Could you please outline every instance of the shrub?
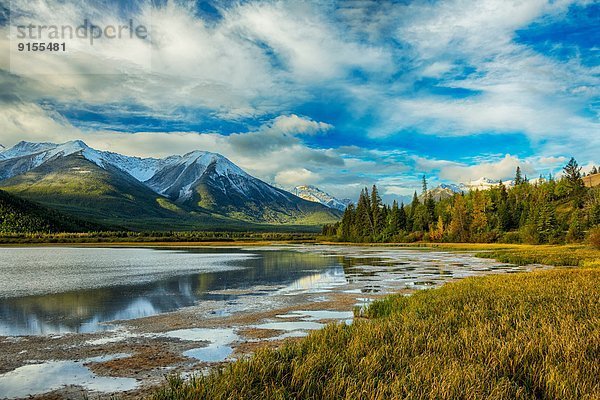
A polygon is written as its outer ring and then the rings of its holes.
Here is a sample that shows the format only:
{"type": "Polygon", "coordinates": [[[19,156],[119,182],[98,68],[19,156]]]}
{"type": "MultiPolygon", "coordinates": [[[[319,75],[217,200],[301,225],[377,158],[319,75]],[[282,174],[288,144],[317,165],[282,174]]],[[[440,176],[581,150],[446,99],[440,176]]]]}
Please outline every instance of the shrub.
{"type": "Polygon", "coordinates": [[[598,249],[600,249],[600,225],[598,225],[590,229],[588,237],[589,243],[593,246],[598,249]]]}
{"type": "Polygon", "coordinates": [[[511,244],[516,244],[521,243],[521,236],[519,232],[506,232],[503,236],[501,241],[502,243],[511,244]]]}

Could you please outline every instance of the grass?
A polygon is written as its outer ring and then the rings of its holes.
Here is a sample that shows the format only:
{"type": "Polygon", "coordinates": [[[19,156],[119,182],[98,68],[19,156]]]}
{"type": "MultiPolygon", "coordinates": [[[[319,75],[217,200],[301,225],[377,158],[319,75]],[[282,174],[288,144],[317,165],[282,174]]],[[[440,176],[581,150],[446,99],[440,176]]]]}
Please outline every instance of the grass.
{"type": "Polygon", "coordinates": [[[570,266],[589,267],[600,266],[600,250],[584,244],[560,245],[541,245],[497,244],[445,244],[434,245],[428,243],[428,247],[432,247],[445,250],[458,251],[473,251],[478,257],[495,259],[499,261],[518,265],[537,264],[560,266],[570,266]]]}
{"type": "Polygon", "coordinates": [[[505,399],[600,399],[600,269],[587,268],[569,269],[563,268],[530,273],[498,275],[465,279],[407,297],[398,295],[373,303],[364,313],[368,319],[358,318],[353,325],[332,324],[300,341],[286,344],[279,350],[262,349],[250,358],[233,363],[214,373],[187,381],[172,376],[167,385],[151,395],[154,400],[179,399],[505,399]]]}

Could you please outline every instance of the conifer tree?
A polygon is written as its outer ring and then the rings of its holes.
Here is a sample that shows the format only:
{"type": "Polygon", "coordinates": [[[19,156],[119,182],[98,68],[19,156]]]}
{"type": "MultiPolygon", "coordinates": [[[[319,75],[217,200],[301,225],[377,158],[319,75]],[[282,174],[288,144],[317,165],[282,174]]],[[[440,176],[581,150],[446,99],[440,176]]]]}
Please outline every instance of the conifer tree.
{"type": "Polygon", "coordinates": [[[402,203],[399,209],[398,214],[398,226],[399,230],[404,230],[404,232],[407,228],[407,216],[405,208],[404,203],[402,203]]]}
{"type": "Polygon", "coordinates": [[[382,201],[379,195],[376,185],[372,186],[370,206],[371,206],[371,217],[373,228],[373,235],[378,235],[383,231],[385,219],[382,210],[382,201]]]}
{"type": "Polygon", "coordinates": [[[514,181],[514,185],[517,186],[525,182],[523,180],[521,171],[520,166],[517,166],[514,181]]]}

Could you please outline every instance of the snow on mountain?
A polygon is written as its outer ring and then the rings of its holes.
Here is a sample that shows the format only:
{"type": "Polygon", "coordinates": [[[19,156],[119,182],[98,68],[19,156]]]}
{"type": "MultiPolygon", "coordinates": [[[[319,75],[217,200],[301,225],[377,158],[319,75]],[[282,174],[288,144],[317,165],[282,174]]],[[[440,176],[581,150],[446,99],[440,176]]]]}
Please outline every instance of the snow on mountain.
{"type": "Polygon", "coordinates": [[[484,177],[481,178],[476,180],[469,181],[468,183],[463,183],[462,185],[468,189],[474,190],[478,189],[479,190],[485,190],[489,189],[494,186],[497,186],[499,183],[499,181],[491,179],[484,177]]]}
{"type": "Polygon", "coordinates": [[[444,183],[440,185],[439,188],[446,190],[448,190],[454,193],[460,193],[464,191],[466,189],[465,188],[464,184],[444,184],[444,183]]]}
{"type": "MultiPolygon", "coordinates": [[[[438,200],[450,197],[457,193],[466,193],[472,190],[488,190],[496,186],[500,183],[500,180],[495,180],[484,177],[464,183],[455,184],[453,183],[443,183],[433,189],[429,190],[429,194],[436,200],[438,200]]],[[[513,186],[512,181],[503,181],[503,184],[507,187],[513,186]]]]}
{"type": "Polygon", "coordinates": [[[297,186],[291,190],[293,194],[301,198],[309,201],[323,204],[330,208],[336,209],[342,211],[344,211],[351,202],[352,201],[348,199],[340,200],[334,197],[314,186],[310,185],[303,185],[297,186]]]}
{"type": "Polygon", "coordinates": [[[41,152],[57,147],[58,145],[51,143],[36,143],[21,141],[12,147],[8,149],[1,151],[0,153],[4,159],[15,158],[41,152]]]}
{"type": "Polygon", "coordinates": [[[193,151],[182,156],[176,155],[160,159],[127,156],[112,152],[95,150],[79,139],[61,144],[20,142],[11,148],[0,152],[0,180],[21,174],[57,158],[79,153],[86,159],[103,168],[114,167],[130,175],[156,192],[177,201],[190,200],[193,190],[203,178],[210,175],[214,184],[225,194],[235,192],[244,198],[262,191],[264,196],[272,198],[286,198],[285,194],[271,186],[251,176],[221,154],[202,151],[193,151]]]}
{"type": "Polygon", "coordinates": [[[194,151],[181,156],[172,156],[159,161],[157,172],[144,182],[156,192],[180,201],[190,199],[193,194],[193,189],[204,179],[209,175],[213,178],[217,187],[225,194],[232,191],[247,197],[255,191],[266,191],[275,196],[281,196],[280,192],[263,182],[251,176],[225,157],[220,154],[202,151],[194,151]]]}

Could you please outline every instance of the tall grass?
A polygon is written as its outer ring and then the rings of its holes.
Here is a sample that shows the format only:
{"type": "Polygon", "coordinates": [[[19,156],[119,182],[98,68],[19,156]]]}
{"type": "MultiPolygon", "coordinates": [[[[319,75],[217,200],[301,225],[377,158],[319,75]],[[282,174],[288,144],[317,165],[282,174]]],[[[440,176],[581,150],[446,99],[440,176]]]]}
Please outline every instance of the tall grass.
{"type": "Polygon", "coordinates": [[[531,273],[470,278],[408,297],[392,296],[373,304],[366,312],[367,319],[357,319],[352,325],[332,324],[296,343],[288,343],[278,350],[260,350],[251,358],[233,363],[208,376],[185,381],[173,378],[170,383],[153,394],[155,400],[176,399],[600,399],[600,269],[557,269],[531,273]]]}

